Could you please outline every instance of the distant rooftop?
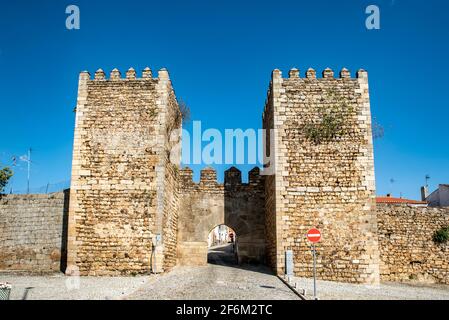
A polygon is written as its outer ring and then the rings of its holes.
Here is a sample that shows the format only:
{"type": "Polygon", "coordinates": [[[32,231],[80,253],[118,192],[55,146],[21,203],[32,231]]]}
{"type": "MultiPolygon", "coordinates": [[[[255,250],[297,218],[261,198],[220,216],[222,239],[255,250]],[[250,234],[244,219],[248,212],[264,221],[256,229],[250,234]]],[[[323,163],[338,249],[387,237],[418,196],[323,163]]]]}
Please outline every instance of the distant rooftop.
{"type": "Polygon", "coordinates": [[[377,197],[376,199],[376,203],[393,204],[403,204],[422,205],[427,205],[427,202],[423,201],[411,200],[410,199],[398,198],[393,197],[390,195],[386,195],[388,196],[377,197]]]}

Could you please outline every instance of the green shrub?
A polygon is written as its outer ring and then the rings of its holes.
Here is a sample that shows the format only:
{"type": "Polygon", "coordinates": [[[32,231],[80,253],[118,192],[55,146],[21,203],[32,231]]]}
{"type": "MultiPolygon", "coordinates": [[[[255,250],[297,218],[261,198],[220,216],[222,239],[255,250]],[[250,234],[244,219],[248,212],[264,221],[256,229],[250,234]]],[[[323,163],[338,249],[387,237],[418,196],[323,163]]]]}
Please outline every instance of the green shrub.
{"type": "Polygon", "coordinates": [[[307,139],[318,145],[319,144],[332,141],[333,140],[343,133],[344,118],[341,114],[323,114],[321,123],[313,124],[309,123],[305,125],[305,134],[307,139]]]}
{"type": "Polygon", "coordinates": [[[10,168],[6,167],[0,170],[0,194],[1,194],[8,183],[9,179],[13,176],[13,172],[10,168]]]}
{"type": "Polygon", "coordinates": [[[303,130],[305,134],[306,139],[317,145],[334,141],[346,134],[345,126],[351,119],[354,113],[354,109],[342,95],[332,90],[324,92],[317,107],[315,106],[316,102],[310,101],[310,106],[318,114],[318,119],[308,119],[303,126],[303,130]]]}
{"type": "Polygon", "coordinates": [[[440,244],[447,243],[449,240],[449,227],[444,227],[446,228],[442,228],[436,231],[435,232],[433,236],[433,241],[438,244],[440,244]]]}

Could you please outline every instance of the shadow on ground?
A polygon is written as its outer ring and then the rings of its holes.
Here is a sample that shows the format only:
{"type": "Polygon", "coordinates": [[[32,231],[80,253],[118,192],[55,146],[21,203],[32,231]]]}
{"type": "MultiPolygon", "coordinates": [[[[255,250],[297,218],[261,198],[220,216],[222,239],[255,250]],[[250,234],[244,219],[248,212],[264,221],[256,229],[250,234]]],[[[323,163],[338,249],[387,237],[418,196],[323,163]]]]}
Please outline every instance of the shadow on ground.
{"type": "Polygon", "coordinates": [[[208,255],[208,263],[214,265],[218,265],[232,268],[236,268],[249,271],[261,273],[265,274],[274,275],[274,273],[268,266],[261,264],[239,264],[238,261],[237,255],[235,252],[234,247],[232,243],[227,244],[214,246],[209,248],[208,255]]]}

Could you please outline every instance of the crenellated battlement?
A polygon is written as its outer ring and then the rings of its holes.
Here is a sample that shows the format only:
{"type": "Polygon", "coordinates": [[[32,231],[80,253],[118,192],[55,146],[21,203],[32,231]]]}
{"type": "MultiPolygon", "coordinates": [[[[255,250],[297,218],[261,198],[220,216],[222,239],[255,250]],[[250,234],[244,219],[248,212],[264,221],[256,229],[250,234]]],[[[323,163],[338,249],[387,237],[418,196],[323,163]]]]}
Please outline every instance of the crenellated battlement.
{"type": "Polygon", "coordinates": [[[266,173],[256,167],[248,172],[247,182],[243,183],[241,171],[236,166],[224,171],[224,182],[217,181],[217,170],[209,167],[201,170],[199,182],[193,181],[194,171],[189,168],[179,169],[180,157],[175,164],[169,155],[173,144],[168,143],[173,128],[181,128],[180,110],[168,71],[161,68],[154,77],[150,67],[138,72],[133,68],[121,71],[115,68],[109,72],[99,69],[94,73],[82,72],[79,77],[68,229],[68,271],[77,266],[82,275],[112,275],[166,271],[178,264],[202,265],[207,263],[207,241],[211,229],[224,223],[233,229],[238,237],[238,261],[267,262],[277,274],[284,274],[286,250],[293,251],[295,276],[310,276],[308,248],[304,233],[309,227],[322,229],[325,243],[320,252],[323,267],[319,274],[322,279],[376,284],[379,278],[376,217],[373,213],[375,191],[368,76],[366,71],[360,70],[353,74],[346,68],[337,71],[327,68],[321,71],[292,68],[284,75],[280,69],[273,70],[267,96],[263,120],[265,132],[265,149],[270,151],[266,173]],[[338,128],[337,133],[318,140],[313,138],[328,127],[327,110],[338,128]],[[139,234],[124,234],[122,230],[139,230],[139,234]],[[118,256],[117,252],[129,252],[131,256],[118,256]],[[97,243],[107,244],[111,249],[106,250],[97,243]],[[154,264],[150,256],[154,249],[154,264]]]}
{"type": "Polygon", "coordinates": [[[153,78],[153,73],[151,69],[147,66],[141,73],[141,77],[139,78],[135,69],[131,67],[131,68],[126,71],[124,77],[122,76],[122,72],[116,68],[115,68],[109,73],[109,77],[107,77],[105,71],[101,68],[96,71],[92,77],[89,71],[83,71],[79,74],[86,80],[97,81],[122,81],[129,80],[127,81],[134,80],[150,80],[154,79],[155,80],[162,79],[166,80],[169,79],[169,73],[165,68],[159,69],[157,78],[153,78]]]}
{"type": "Polygon", "coordinates": [[[273,107],[271,102],[272,102],[276,95],[279,95],[279,90],[288,87],[297,85],[298,87],[302,85],[309,85],[320,84],[320,88],[325,89],[329,89],[334,88],[340,85],[361,84],[367,85],[368,81],[368,72],[360,68],[355,74],[355,78],[353,78],[350,71],[346,68],[341,69],[337,76],[332,68],[327,68],[322,71],[320,79],[317,76],[317,71],[312,68],[307,69],[304,74],[304,77],[301,76],[301,71],[295,67],[289,70],[287,77],[283,77],[282,71],[278,69],[273,70],[272,72],[270,85],[267,94],[263,115],[264,120],[268,109],[273,107]],[[275,89],[277,93],[274,93],[275,89]]]}
{"type": "Polygon", "coordinates": [[[284,79],[316,80],[339,79],[350,79],[354,80],[366,77],[367,73],[364,69],[359,69],[356,73],[356,77],[351,79],[351,72],[346,68],[342,68],[336,78],[335,73],[331,68],[327,68],[323,70],[321,74],[322,76],[321,78],[317,78],[317,73],[315,69],[311,68],[307,69],[304,75],[306,77],[301,77],[301,71],[296,68],[291,68],[288,73],[288,77],[282,77],[282,71],[278,69],[273,70],[272,75],[272,83],[274,79],[281,79],[286,80],[284,79]]]}
{"type": "Polygon", "coordinates": [[[193,170],[188,167],[179,170],[180,182],[182,185],[181,191],[189,189],[198,189],[198,190],[206,188],[210,190],[213,189],[222,191],[226,188],[228,190],[237,187],[247,187],[251,186],[254,187],[260,184],[263,184],[264,176],[260,174],[260,170],[257,166],[248,172],[248,183],[242,183],[242,172],[234,166],[224,172],[224,182],[220,184],[217,180],[217,173],[215,169],[210,167],[201,170],[200,175],[200,181],[197,183],[193,181],[193,170]]]}

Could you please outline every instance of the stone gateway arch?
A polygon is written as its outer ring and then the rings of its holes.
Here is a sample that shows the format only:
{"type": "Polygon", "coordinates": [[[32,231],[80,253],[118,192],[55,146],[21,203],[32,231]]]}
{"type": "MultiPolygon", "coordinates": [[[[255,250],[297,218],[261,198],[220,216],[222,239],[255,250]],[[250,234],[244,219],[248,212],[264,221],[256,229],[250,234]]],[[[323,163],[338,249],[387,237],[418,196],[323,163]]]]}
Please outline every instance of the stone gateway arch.
{"type": "Polygon", "coordinates": [[[375,191],[371,120],[367,73],[361,69],[353,79],[348,70],[343,69],[338,77],[328,68],[319,79],[313,69],[308,70],[304,79],[296,69],[291,69],[287,78],[278,70],[273,71],[263,114],[263,128],[270,132],[265,141],[271,151],[270,175],[255,169],[249,172],[248,183],[242,183],[241,172],[234,168],[226,171],[224,184],[218,184],[214,169],[203,169],[199,183],[193,183],[191,169],[180,169],[180,160],[169,156],[177,141],[173,141],[173,132],[182,127],[182,117],[168,72],[163,68],[155,78],[148,67],[138,78],[134,69],[127,70],[125,78],[115,68],[107,78],[101,69],[92,78],[88,72],[80,73],[76,114],[68,225],[67,274],[96,275],[116,275],[168,271],[176,265],[201,265],[207,262],[207,233],[218,224],[225,224],[237,231],[239,261],[266,263],[278,274],[283,274],[285,251],[292,250],[294,254],[294,271],[297,276],[311,276],[311,254],[304,234],[313,226],[322,230],[323,240],[318,249],[320,277],[324,279],[360,283],[375,283],[379,281],[379,258],[375,204],[375,191]],[[340,124],[340,131],[320,139],[333,112],[344,115],[344,122],[338,117],[329,122],[340,124]]]}
{"type": "Polygon", "coordinates": [[[224,185],[216,182],[216,173],[212,168],[207,168],[201,171],[200,183],[196,184],[192,182],[192,171],[188,168],[181,171],[182,187],[180,191],[180,201],[178,231],[178,262],[183,265],[205,265],[207,261],[207,238],[211,230],[217,225],[227,225],[235,231],[238,237],[237,247],[238,251],[238,259],[240,263],[265,263],[265,233],[264,176],[260,176],[259,167],[250,171],[247,184],[242,183],[241,171],[233,167],[225,172],[224,185]]]}

